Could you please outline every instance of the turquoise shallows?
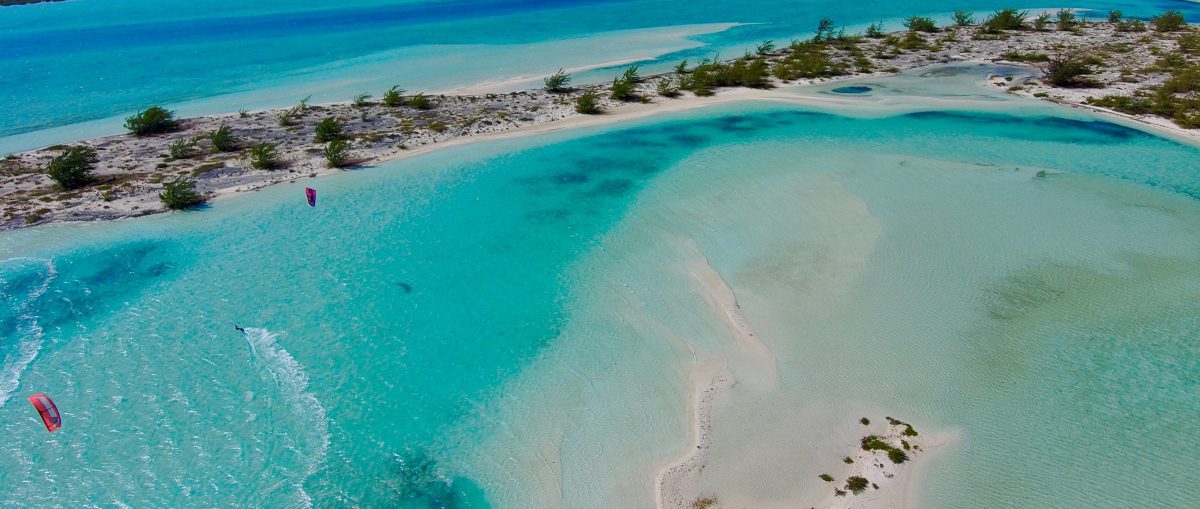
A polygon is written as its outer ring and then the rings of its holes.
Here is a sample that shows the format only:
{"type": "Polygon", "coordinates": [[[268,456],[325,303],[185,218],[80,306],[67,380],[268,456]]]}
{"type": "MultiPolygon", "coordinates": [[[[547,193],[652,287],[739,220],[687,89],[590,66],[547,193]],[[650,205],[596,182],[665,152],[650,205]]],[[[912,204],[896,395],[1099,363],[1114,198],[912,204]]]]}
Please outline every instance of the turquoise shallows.
{"type": "Polygon", "coordinates": [[[861,119],[778,105],[742,103],[623,125],[480,143],[221,201],[204,210],[112,223],[39,228],[0,235],[0,437],[0,505],[533,507],[554,499],[569,507],[645,507],[655,466],[678,456],[688,442],[684,383],[692,353],[724,355],[729,341],[684,268],[699,252],[735,291],[750,323],[778,360],[778,388],[739,388],[716,410],[711,483],[728,501],[744,500],[763,486],[739,484],[729,460],[754,443],[755,460],[736,468],[794,496],[818,499],[827,488],[815,475],[838,468],[862,416],[897,415],[947,443],[926,461],[918,486],[922,507],[1043,507],[1190,506],[1200,495],[1185,466],[1200,460],[1195,440],[1200,303],[1200,150],[1082,116],[936,110],[861,119]],[[49,393],[63,413],[64,429],[49,435],[24,397],[49,393]],[[303,184],[320,190],[317,209],[304,203],[303,184]],[[561,493],[544,499],[547,475],[561,483],[561,493]]]}
{"type": "MultiPolygon", "coordinates": [[[[163,104],[187,116],[291,105],[310,94],[314,102],[347,101],[361,92],[379,96],[393,84],[412,91],[438,92],[480,83],[518,79],[505,88],[531,88],[559,68],[597,68],[576,73],[576,82],[605,82],[620,72],[618,62],[639,61],[646,72],[662,72],[684,58],[695,61],[716,54],[731,58],[770,38],[780,45],[810,35],[822,17],[829,17],[855,32],[882,19],[890,30],[901,30],[899,19],[919,13],[945,17],[958,8],[984,13],[999,8],[992,0],[842,2],[830,0],[807,0],[803,2],[699,0],[686,5],[658,0],[540,2],[523,0],[424,1],[362,0],[338,2],[311,0],[269,1],[217,0],[172,3],[167,9],[157,0],[47,2],[3,9],[0,17],[0,154],[121,131],[121,118],[153,104],[163,104]]],[[[1183,10],[1193,22],[1200,19],[1200,5],[1168,0],[1098,0],[1082,5],[1101,18],[1108,9],[1121,9],[1127,16],[1149,16],[1169,8],[1183,10]]]]}

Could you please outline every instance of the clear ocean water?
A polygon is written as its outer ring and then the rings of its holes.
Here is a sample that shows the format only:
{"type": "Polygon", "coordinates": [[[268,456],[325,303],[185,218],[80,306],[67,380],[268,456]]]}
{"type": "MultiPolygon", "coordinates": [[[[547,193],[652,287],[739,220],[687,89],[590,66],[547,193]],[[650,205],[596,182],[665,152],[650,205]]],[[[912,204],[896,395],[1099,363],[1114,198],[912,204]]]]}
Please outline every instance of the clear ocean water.
{"type": "MultiPolygon", "coordinates": [[[[312,181],[278,186],[190,212],[101,224],[53,226],[0,234],[0,507],[69,507],[650,507],[654,470],[687,447],[686,377],[695,355],[726,359],[736,377],[753,381],[755,366],[738,357],[686,267],[703,259],[734,289],[750,324],[778,360],[777,385],[741,384],[715,407],[712,460],[703,480],[729,504],[765,508],[780,500],[818,500],[827,488],[815,475],[834,468],[857,439],[859,415],[900,416],[947,443],[924,461],[917,494],[922,507],[1193,507],[1200,504],[1191,466],[1200,462],[1196,416],[1200,405],[1200,150],[1074,112],[1005,98],[971,86],[993,68],[950,68],[864,83],[872,92],[841,97],[833,111],[776,103],[739,103],[611,126],[474,144],[312,181]],[[49,393],[63,413],[64,429],[47,434],[25,396],[49,393]],[[319,207],[304,205],[302,186],[318,188],[319,207]]],[[[192,2],[164,12],[156,2],[120,2],[128,16],[112,17],[113,3],[80,1],[0,10],[0,78],[7,133],[112,116],[148,100],[186,103],[245,91],[267,102],[305,67],[356,73],[348,59],[429,43],[541,45],[556,38],[623,37],[596,32],[705,23],[758,22],[697,37],[707,48],[680,49],[664,61],[805,28],[823,11],[850,23],[862,6],[813,4],[773,19],[757,4],[680,9],[657,3],[443,4],[437,9],[356,1],[313,15],[314,2],[192,2]],[[75,85],[96,99],[74,105],[46,62],[84,66],[75,85]],[[139,58],[164,63],[169,78],[139,79],[139,58]],[[175,42],[151,48],[143,41],[165,34],[175,42]],[[167,48],[192,55],[192,60],[162,58],[167,48]],[[193,84],[198,64],[213,71],[193,84]]],[[[953,10],[954,6],[915,4],[880,6],[872,17],[953,10]]],[[[1157,11],[1167,4],[1122,5],[1127,12],[1157,11]]],[[[613,58],[602,49],[567,66],[613,58]]],[[[460,85],[449,69],[430,87],[460,85]]]]}

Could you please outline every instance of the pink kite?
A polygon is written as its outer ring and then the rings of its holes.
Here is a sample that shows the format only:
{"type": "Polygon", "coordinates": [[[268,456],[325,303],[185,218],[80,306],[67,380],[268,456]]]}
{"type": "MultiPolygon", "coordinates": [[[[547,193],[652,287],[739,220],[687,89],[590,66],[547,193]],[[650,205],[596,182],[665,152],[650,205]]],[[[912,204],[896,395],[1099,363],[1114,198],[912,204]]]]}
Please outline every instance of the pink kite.
{"type": "Polygon", "coordinates": [[[306,187],[305,192],[308,204],[312,207],[316,207],[316,190],[312,188],[306,187]]]}

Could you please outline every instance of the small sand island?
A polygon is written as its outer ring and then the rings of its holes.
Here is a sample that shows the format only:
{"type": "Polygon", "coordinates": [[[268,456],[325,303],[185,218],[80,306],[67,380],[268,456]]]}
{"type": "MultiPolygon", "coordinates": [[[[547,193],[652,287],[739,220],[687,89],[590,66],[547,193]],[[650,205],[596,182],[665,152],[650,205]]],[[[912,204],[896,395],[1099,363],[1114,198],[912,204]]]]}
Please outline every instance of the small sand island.
{"type": "Polygon", "coordinates": [[[9,155],[0,161],[0,228],[11,229],[50,222],[116,219],[190,207],[214,198],[357,166],[375,164],[449,145],[451,140],[556,129],[718,102],[770,96],[773,89],[865,76],[882,76],[933,64],[959,62],[1000,62],[1040,69],[1041,78],[1013,82],[1011,77],[995,77],[990,83],[1017,95],[1033,97],[1117,115],[1200,140],[1193,129],[1200,126],[1200,33],[1173,10],[1143,22],[1112,11],[1105,21],[1084,20],[1070,9],[1036,14],[1006,8],[977,21],[971,13],[958,12],[952,26],[941,26],[929,17],[913,17],[904,21],[905,31],[886,33],[878,23],[853,36],[828,19],[821,20],[814,36],[783,46],[767,40],[737,59],[678,63],[674,72],[645,77],[632,65],[607,84],[572,86],[570,74],[560,72],[546,78],[544,89],[485,95],[428,95],[399,88],[364,93],[345,103],[316,105],[304,100],[289,108],[177,119],[171,111],[154,105],[126,120],[127,133],[9,155]]]}

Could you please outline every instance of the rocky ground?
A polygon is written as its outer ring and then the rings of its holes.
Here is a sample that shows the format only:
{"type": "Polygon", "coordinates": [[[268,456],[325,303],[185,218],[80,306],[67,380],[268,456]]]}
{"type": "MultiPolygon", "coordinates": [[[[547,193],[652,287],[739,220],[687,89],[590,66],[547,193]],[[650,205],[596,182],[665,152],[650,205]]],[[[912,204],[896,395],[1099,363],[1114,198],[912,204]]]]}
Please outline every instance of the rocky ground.
{"type": "MultiPolygon", "coordinates": [[[[0,230],[50,222],[113,219],[165,211],[157,196],[163,183],[179,178],[195,179],[198,191],[213,197],[339,170],[326,168],[322,145],[313,141],[316,122],[332,116],[344,123],[355,163],[366,165],[402,157],[417,150],[465,136],[514,131],[583,115],[575,111],[576,98],[587,89],[598,92],[602,109],[618,113],[623,105],[609,98],[611,84],[584,86],[563,94],[532,90],[503,94],[431,96],[432,107],[428,111],[408,106],[386,106],[377,101],[296,106],[292,126],[278,120],[288,109],[248,112],[183,119],[175,132],[143,137],[125,134],[80,141],[96,150],[100,162],[94,166],[95,182],[78,190],[64,191],[45,175],[46,164],[64,148],[60,145],[0,158],[0,230]],[[253,169],[249,163],[248,147],[264,142],[275,143],[284,166],[274,170],[253,169]],[[223,124],[240,140],[235,151],[214,151],[206,136],[223,124]],[[196,149],[191,157],[171,158],[169,144],[181,140],[196,140],[196,149]]],[[[1011,92],[1084,107],[1088,97],[1132,94],[1140,88],[1161,84],[1169,75],[1154,66],[1163,55],[1178,50],[1180,33],[1118,32],[1112,24],[1092,22],[1071,30],[1015,31],[987,34],[972,25],[927,33],[898,32],[879,38],[844,39],[826,42],[822,49],[838,72],[786,81],[771,77],[768,86],[792,85],[867,75],[883,75],[930,64],[960,61],[993,61],[1045,67],[1045,59],[1067,53],[1082,53],[1094,58],[1093,87],[1058,88],[1036,79],[1014,84],[1000,77],[990,82],[1011,92]]],[[[657,96],[658,81],[680,79],[672,73],[648,77],[637,87],[643,102],[662,103],[695,99],[695,95],[684,90],[676,99],[657,96]]],[[[744,58],[765,60],[773,71],[787,63],[791,49],[783,48],[744,58]]],[[[1170,121],[1136,116],[1139,120],[1165,127],[1170,121]]]]}

